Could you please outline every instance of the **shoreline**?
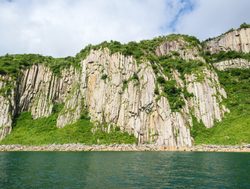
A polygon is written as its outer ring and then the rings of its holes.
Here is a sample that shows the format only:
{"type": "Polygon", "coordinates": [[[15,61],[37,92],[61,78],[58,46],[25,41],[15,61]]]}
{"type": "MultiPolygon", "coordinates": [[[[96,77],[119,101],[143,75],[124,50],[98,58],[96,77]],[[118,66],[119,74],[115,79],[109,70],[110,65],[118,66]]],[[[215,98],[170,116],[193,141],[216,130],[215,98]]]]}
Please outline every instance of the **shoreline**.
{"type": "Polygon", "coordinates": [[[61,144],[41,145],[37,146],[27,145],[20,145],[16,144],[18,145],[0,145],[0,152],[4,152],[27,151],[46,151],[50,152],[55,151],[65,151],[63,152],[69,151],[73,152],[86,151],[136,151],[140,152],[145,151],[170,151],[185,152],[183,151],[192,152],[250,152],[250,144],[242,145],[234,145],[236,146],[230,145],[200,145],[189,147],[179,147],[159,146],[151,144],[144,144],[140,145],[130,144],[122,144],[100,145],[96,145],[74,144],[61,144]]]}

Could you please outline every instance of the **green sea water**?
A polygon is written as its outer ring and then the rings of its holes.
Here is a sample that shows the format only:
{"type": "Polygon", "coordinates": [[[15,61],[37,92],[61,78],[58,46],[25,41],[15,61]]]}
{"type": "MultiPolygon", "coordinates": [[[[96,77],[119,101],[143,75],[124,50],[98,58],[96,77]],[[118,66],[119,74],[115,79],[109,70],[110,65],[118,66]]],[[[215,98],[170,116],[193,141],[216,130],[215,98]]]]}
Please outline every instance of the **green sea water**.
{"type": "Polygon", "coordinates": [[[192,188],[234,188],[238,189],[243,188],[250,188],[250,153],[222,153],[200,152],[0,152],[0,189],[11,188],[23,188],[27,189],[34,188],[96,188],[119,188],[192,188]]]}

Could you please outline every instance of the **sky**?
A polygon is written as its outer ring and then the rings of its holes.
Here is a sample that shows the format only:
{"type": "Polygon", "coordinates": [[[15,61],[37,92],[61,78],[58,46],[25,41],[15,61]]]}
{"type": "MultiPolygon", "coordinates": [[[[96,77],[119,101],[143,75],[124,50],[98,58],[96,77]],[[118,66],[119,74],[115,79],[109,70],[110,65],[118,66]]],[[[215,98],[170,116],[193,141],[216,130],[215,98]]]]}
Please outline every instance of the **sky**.
{"type": "Polygon", "coordinates": [[[216,36],[232,28],[236,28],[244,22],[250,23],[250,0],[0,0],[0,55],[10,54],[35,53],[57,57],[73,56],[88,44],[97,44],[103,41],[116,40],[125,43],[131,41],[138,41],[172,33],[179,33],[193,35],[202,40],[207,38],[216,36]]]}

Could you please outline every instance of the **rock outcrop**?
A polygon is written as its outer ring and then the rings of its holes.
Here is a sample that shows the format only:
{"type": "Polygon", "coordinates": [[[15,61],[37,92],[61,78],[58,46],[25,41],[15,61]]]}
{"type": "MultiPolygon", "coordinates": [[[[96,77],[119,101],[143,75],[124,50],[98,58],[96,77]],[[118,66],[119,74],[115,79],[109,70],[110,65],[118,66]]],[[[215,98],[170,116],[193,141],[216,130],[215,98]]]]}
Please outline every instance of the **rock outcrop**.
{"type": "MultiPolygon", "coordinates": [[[[221,88],[216,72],[210,67],[205,66],[199,70],[199,73],[194,73],[190,75],[186,74],[185,81],[181,81],[176,75],[173,79],[177,81],[182,88],[185,88],[184,83],[186,83],[187,91],[194,95],[189,101],[189,108],[193,110],[192,114],[193,113],[198,120],[198,121],[202,121],[204,125],[208,128],[213,127],[215,121],[221,121],[224,113],[229,111],[225,106],[221,105],[223,98],[226,98],[226,93],[223,88],[221,88]]],[[[201,53],[201,46],[197,45],[195,46],[184,40],[184,38],[180,38],[180,39],[168,42],[167,41],[160,45],[156,50],[156,54],[159,56],[171,55],[175,52],[178,52],[180,57],[187,61],[192,60],[200,61],[205,62],[204,58],[200,55],[201,53]]]]}
{"type": "Polygon", "coordinates": [[[14,95],[14,89],[11,88],[14,84],[11,77],[5,76],[1,76],[0,74],[0,140],[4,138],[5,136],[11,132],[12,128],[12,121],[16,107],[15,108],[14,95]]]}
{"type": "Polygon", "coordinates": [[[214,67],[219,70],[222,71],[235,68],[242,69],[249,69],[250,67],[250,63],[249,61],[245,59],[238,58],[236,59],[232,59],[219,62],[213,64],[214,67]]]}
{"type": "Polygon", "coordinates": [[[191,98],[190,103],[190,107],[193,108],[195,117],[200,121],[201,120],[207,128],[209,128],[213,127],[215,121],[221,121],[224,116],[225,113],[230,111],[225,107],[225,106],[221,104],[223,98],[227,98],[226,92],[225,91],[220,85],[217,74],[211,69],[204,68],[202,71],[204,77],[202,81],[197,80],[197,76],[194,75],[194,74],[186,76],[187,88],[188,92],[189,92],[195,96],[191,98]]]}
{"type": "Polygon", "coordinates": [[[53,105],[53,99],[55,98],[56,92],[56,86],[55,84],[57,79],[50,70],[50,69],[46,67],[43,65],[34,65],[29,69],[25,70],[20,79],[20,83],[18,86],[18,92],[20,97],[19,99],[18,108],[19,112],[28,111],[30,111],[34,119],[41,117],[46,117],[50,115],[52,111],[53,105]]]}
{"type": "Polygon", "coordinates": [[[162,43],[156,50],[156,54],[159,56],[168,55],[176,55],[184,59],[185,60],[199,60],[204,62],[204,61],[203,57],[200,56],[201,46],[202,45],[195,45],[189,44],[191,43],[187,41],[182,37],[177,38],[179,39],[167,41],[162,43]]]}
{"type": "Polygon", "coordinates": [[[79,82],[80,78],[80,72],[71,67],[71,68],[63,70],[60,77],[56,76],[49,68],[43,65],[34,65],[29,69],[25,70],[22,75],[18,87],[18,95],[19,97],[18,102],[18,107],[19,113],[25,111],[30,111],[33,118],[45,117],[49,116],[52,112],[53,107],[55,103],[65,103],[65,108],[60,114],[58,119],[58,127],[62,127],[66,124],[73,122],[80,117],[79,111],[74,111],[74,113],[70,113],[70,110],[75,110],[80,103],[78,103],[79,99],[77,94],[80,92],[80,86],[79,82]],[[60,117],[64,114],[64,118],[60,117]],[[75,106],[71,109],[70,106],[75,106]],[[68,121],[61,121],[65,119],[68,121]]]}
{"type": "MultiPolygon", "coordinates": [[[[13,119],[17,115],[25,111],[30,111],[34,119],[51,115],[57,104],[63,105],[62,109],[58,110],[57,127],[61,128],[78,120],[81,116],[83,111],[87,110],[92,122],[98,124],[113,125],[118,126],[122,130],[134,135],[138,139],[138,143],[153,143],[157,145],[174,146],[191,146],[193,142],[190,132],[194,117],[208,128],[213,127],[216,121],[221,121],[225,113],[230,111],[221,103],[227,97],[226,93],[220,85],[218,77],[213,67],[206,63],[202,55],[202,48],[200,44],[192,43],[181,37],[175,40],[164,40],[155,50],[155,56],[180,58],[184,61],[200,64],[199,69],[183,75],[177,69],[173,68],[165,75],[166,70],[161,69],[157,62],[151,61],[145,59],[139,62],[132,56],[126,56],[120,53],[113,53],[107,48],[101,48],[97,50],[90,50],[85,58],[81,60],[79,69],[71,67],[63,69],[60,75],[53,73],[50,68],[42,64],[35,64],[27,69],[22,70],[17,79],[13,79],[9,76],[0,76],[0,140],[10,133],[13,119]],[[172,108],[168,95],[162,95],[163,88],[159,84],[157,80],[158,76],[163,76],[166,81],[176,80],[176,88],[183,92],[179,95],[184,104],[178,111],[172,108]],[[154,70],[152,64],[159,67],[158,74],[154,70]],[[12,88],[5,87],[11,83],[12,88]],[[191,95],[185,96],[184,91],[191,95]]],[[[222,50],[234,50],[244,52],[249,52],[249,29],[240,29],[221,36],[205,43],[205,48],[212,53],[216,53],[222,50]]],[[[213,65],[218,69],[222,69],[250,67],[249,63],[241,59],[222,61],[213,65]]]]}
{"type": "MultiPolygon", "coordinates": [[[[191,108],[194,108],[196,117],[200,120],[208,127],[212,127],[214,122],[220,120],[225,110],[218,105],[222,99],[221,94],[216,90],[215,86],[219,86],[215,73],[211,71],[206,76],[207,80],[200,82],[195,82],[195,76],[187,76],[187,80],[189,84],[188,88],[189,92],[194,94],[194,99],[188,102],[185,98],[186,105],[178,112],[172,111],[167,98],[163,96],[159,97],[153,93],[156,87],[156,76],[149,61],[137,65],[135,58],[129,56],[127,57],[119,53],[111,55],[109,49],[90,51],[86,59],[82,61],[82,71],[80,72],[72,68],[63,71],[60,77],[53,74],[48,68],[43,65],[35,65],[24,71],[11,95],[7,97],[1,96],[1,102],[2,108],[0,116],[1,120],[1,139],[11,131],[12,118],[14,114],[26,111],[30,111],[34,119],[49,116],[52,112],[55,103],[63,103],[64,107],[59,113],[56,126],[61,127],[74,122],[80,118],[82,109],[87,108],[92,121],[102,124],[114,125],[118,126],[123,130],[135,135],[138,139],[138,143],[155,143],[159,145],[176,146],[192,146],[192,139],[190,133],[190,128],[192,125],[192,119],[190,115],[191,108]],[[17,106],[17,112],[11,107],[17,106]],[[213,96],[217,93],[218,99],[213,96]]],[[[175,77],[181,82],[185,82],[178,78],[178,73],[175,77]]]]}
{"type": "Polygon", "coordinates": [[[167,99],[168,98],[162,97],[157,101],[154,92],[156,86],[155,75],[149,62],[147,62],[137,65],[136,61],[131,57],[126,57],[118,53],[117,54],[110,55],[108,48],[103,51],[92,51],[88,57],[82,62],[83,68],[83,87],[85,90],[85,94],[86,104],[88,107],[91,119],[99,122],[111,123],[119,126],[121,129],[134,134],[138,139],[139,143],[151,142],[155,142],[160,145],[179,146],[190,146],[191,142],[190,129],[184,114],[179,112],[172,112],[167,99]],[[108,78],[102,79],[104,74],[108,78]]]}
{"type": "MultiPolygon", "coordinates": [[[[192,124],[191,115],[191,109],[194,109],[195,116],[204,123],[206,127],[212,127],[215,121],[220,121],[227,110],[224,106],[220,105],[222,98],[226,98],[225,92],[220,86],[216,72],[204,68],[205,79],[201,81],[197,81],[195,75],[187,76],[188,90],[195,96],[188,102],[186,99],[186,106],[179,112],[173,112],[166,97],[159,97],[154,94],[154,90],[156,87],[156,77],[149,62],[145,62],[137,65],[135,60],[131,57],[126,57],[120,54],[114,54],[112,56],[106,48],[104,51],[92,51],[88,57],[82,63],[83,87],[85,90],[85,98],[92,119],[99,122],[104,122],[116,124],[124,130],[134,134],[140,143],[151,142],[155,142],[160,145],[179,146],[190,146],[192,142],[190,134],[190,128],[192,124]],[[133,77],[137,75],[137,80],[133,77]]],[[[191,55],[191,51],[189,56],[191,59],[196,58],[204,61],[202,57],[191,55]]],[[[176,74],[175,79],[182,83],[187,82],[180,79],[176,74]]],[[[160,56],[169,53],[162,48],[160,56]]]]}
{"type": "Polygon", "coordinates": [[[0,103],[1,107],[0,114],[0,140],[10,133],[13,117],[18,114],[25,111],[30,111],[33,118],[35,119],[51,115],[53,107],[57,103],[61,103],[66,104],[58,116],[57,125],[58,127],[62,127],[75,121],[80,118],[81,104],[82,98],[80,94],[80,72],[76,70],[72,67],[68,69],[63,70],[60,77],[56,76],[49,68],[41,64],[39,65],[34,65],[30,68],[24,71],[15,82],[9,77],[1,76],[0,81],[0,103]]]}
{"type": "Polygon", "coordinates": [[[205,50],[210,51],[212,54],[217,53],[221,51],[236,51],[245,53],[249,53],[250,51],[250,28],[242,28],[235,30],[231,31],[213,39],[209,40],[205,42],[205,50]]]}

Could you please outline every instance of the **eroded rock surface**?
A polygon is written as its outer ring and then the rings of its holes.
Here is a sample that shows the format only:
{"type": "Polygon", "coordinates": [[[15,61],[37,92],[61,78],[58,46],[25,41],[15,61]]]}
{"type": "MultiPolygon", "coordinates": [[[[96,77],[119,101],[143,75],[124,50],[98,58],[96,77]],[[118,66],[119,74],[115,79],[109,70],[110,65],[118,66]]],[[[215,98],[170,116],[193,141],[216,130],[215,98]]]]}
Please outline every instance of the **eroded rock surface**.
{"type": "MultiPolygon", "coordinates": [[[[63,104],[63,107],[58,114],[57,127],[61,128],[78,120],[81,116],[83,110],[87,110],[91,119],[94,123],[113,125],[120,127],[122,131],[126,131],[134,135],[138,139],[138,143],[153,143],[157,145],[176,146],[191,146],[193,141],[190,132],[193,116],[208,128],[212,127],[216,121],[221,121],[224,115],[228,110],[221,103],[226,96],[225,90],[221,87],[216,73],[210,65],[204,65],[197,73],[185,74],[184,79],[177,70],[172,70],[170,76],[163,76],[168,80],[175,80],[178,88],[185,89],[194,96],[188,97],[181,93],[181,97],[184,102],[184,106],[177,111],[171,108],[169,100],[167,96],[156,94],[155,89],[159,87],[156,79],[158,75],[154,71],[152,67],[153,62],[145,61],[139,63],[131,56],[125,56],[119,53],[112,54],[108,48],[96,50],[91,50],[87,57],[81,61],[81,69],[76,69],[72,67],[62,70],[61,75],[56,75],[47,67],[41,64],[33,66],[23,71],[19,78],[15,81],[13,89],[7,95],[4,93],[0,95],[0,104],[2,108],[0,111],[0,140],[10,132],[13,116],[25,111],[30,111],[34,119],[51,115],[54,107],[58,104],[63,104]]],[[[196,60],[205,64],[205,59],[200,55],[201,45],[193,46],[183,39],[178,39],[173,41],[166,41],[156,48],[156,55],[161,56],[170,55],[177,56],[185,60],[196,60]]],[[[8,79],[1,77],[0,85],[0,89],[5,86],[8,79]]],[[[160,70],[158,74],[164,74],[160,70]]]]}
{"type": "Polygon", "coordinates": [[[198,120],[202,120],[202,121],[207,128],[212,128],[216,120],[217,121],[221,121],[224,116],[225,112],[229,112],[229,110],[223,105],[221,105],[222,100],[227,97],[225,91],[220,85],[217,74],[212,70],[210,69],[206,69],[206,67],[203,71],[204,78],[201,81],[197,80],[197,76],[194,75],[194,74],[186,76],[187,88],[188,92],[189,92],[195,95],[191,98],[190,103],[190,107],[192,107],[194,111],[195,116],[198,120]]]}
{"type": "Polygon", "coordinates": [[[12,78],[7,76],[1,76],[0,74],[0,140],[4,138],[5,136],[11,132],[12,128],[12,119],[14,115],[16,107],[15,108],[14,93],[14,89],[9,88],[13,85],[14,85],[12,78]]]}
{"type": "Polygon", "coordinates": [[[167,40],[160,45],[160,46],[156,48],[156,53],[158,56],[171,55],[177,56],[180,57],[185,60],[198,60],[204,62],[204,60],[200,55],[201,46],[199,45],[194,45],[189,42],[185,41],[184,38],[180,37],[176,40],[171,40],[169,41],[167,40]]]}
{"type": "Polygon", "coordinates": [[[221,51],[236,51],[245,53],[249,53],[250,51],[250,28],[243,28],[235,30],[232,31],[215,38],[207,41],[205,44],[205,48],[208,52],[209,51],[214,54],[215,53],[217,53],[221,51]]]}
{"type": "Polygon", "coordinates": [[[235,68],[242,69],[249,69],[250,67],[250,62],[248,60],[237,58],[239,59],[232,59],[219,62],[213,64],[214,67],[219,70],[222,71],[235,68]]]}
{"type": "MultiPolygon", "coordinates": [[[[156,76],[153,71],[149,62],[145,62],[138,65],[132,57],[126,57],[120,54],[114,54],[112,56],[106,48],[104,51],[94,51],[82,62],[83,68],[82,78],[85,98],[92,119],[101,123],[104,122],[116,124],[126,131],[135,135],[140,143],[149,142],[155,142],[160,145],[179,146],[189,146],[193,143],[190,135],[191,119],[191,109],[195,109],[195,116],[204,123],[206,127],[212,127],[215,121],[220,121],[227,109],[219,104],[226,97],[225,91],[220,86],[216,73],[212,70],[204,69],[205,80],[197,82],[194,76],[187,76],[188,86],[189,92],[195,94],[190,102],[186,101],[186,105],[180,112],[172,112],[167,98],[162,96],[158,99],[154,92],[156,85],[156,76]]],[[[174,78],[178,77],[178,73],[174,78]]],[[[183,83],[180,78],[177,78],[183,83]]]]}

